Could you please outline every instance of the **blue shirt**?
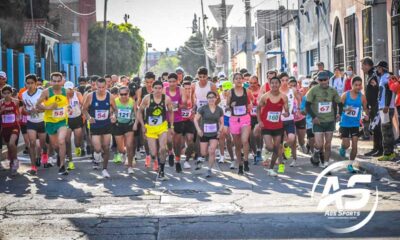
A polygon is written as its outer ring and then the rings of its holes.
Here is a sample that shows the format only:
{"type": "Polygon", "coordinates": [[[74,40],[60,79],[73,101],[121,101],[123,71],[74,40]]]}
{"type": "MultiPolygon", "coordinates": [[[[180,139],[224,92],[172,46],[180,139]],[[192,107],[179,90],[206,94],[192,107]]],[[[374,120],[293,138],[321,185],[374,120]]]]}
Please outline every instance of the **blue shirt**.
{"type": "MultiPolygon", "coordinates": [[[[312,118],[310,114],[307,114],[306,117],[306,127],[307,129],[311,129],[313,125],[312,122],[312,118]]],[[[304,96],[303,95],[302,100],[300,107],[300,111],[306,111],[306,104],[307,98],[308,97],[304,96]]]]}

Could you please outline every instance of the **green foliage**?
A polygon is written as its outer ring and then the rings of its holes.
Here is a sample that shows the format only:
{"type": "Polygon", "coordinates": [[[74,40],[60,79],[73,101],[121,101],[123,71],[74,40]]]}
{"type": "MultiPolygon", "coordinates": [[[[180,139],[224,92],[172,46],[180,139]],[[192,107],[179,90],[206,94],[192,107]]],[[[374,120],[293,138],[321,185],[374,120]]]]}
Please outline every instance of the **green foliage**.
{"type": "MultiPolygon", "coordinates": [[[[141,61],[144,54],[144,38],[140,35],[140,31],[137,27],[133,27],[130,23],[126,24],[124,23],[119,25],[112,23],[108,23],[107,28],[107,73],[111,74],[130,75],[139,71],[141,61]]],[[[103,57],[104,57],[103,44],[104,31],[102,23],[97,23],[92,26],[89,31],[88,48],[90,59],[89,57],[88,68],[89,74],[97,74],[102,75],[103,57]]]]}
{"type": "Polygon", "coordinates": [[[175,56],[170,56],[162,55],[161,57],[155,66],[154,66],[149,69],[154,72],[156,76],[161,76],[163,72],[175,72],[175,70],[178,66],[179,68],[180,60],[175,56]]]}
{"type": "MultiPolygon", "coordinates": [[[[203,46],[203,41],[201,33],[194,33],[184,44],[184,46],[180,47],[178,52],[178,56],[180,60],[181,64],[185,71],[185,74],[189,74],[195,76],[198,68],[201,66],[206,66],[205,59],[205,52],[203,46]]],[[[210,60],[210,67],[209,72],[213,72],[214,66],[210,60]]]]}

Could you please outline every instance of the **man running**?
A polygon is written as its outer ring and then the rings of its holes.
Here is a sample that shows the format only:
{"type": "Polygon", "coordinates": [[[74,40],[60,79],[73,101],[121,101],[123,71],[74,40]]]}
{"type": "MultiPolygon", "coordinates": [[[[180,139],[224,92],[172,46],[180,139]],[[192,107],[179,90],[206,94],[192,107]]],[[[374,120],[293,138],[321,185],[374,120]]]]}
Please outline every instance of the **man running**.
{"type": "Polygon", "coordinates": [[[261,131],[258,125],[257,114],[257,112],[258,98],[261,97],[260,92],[261,94],[261,89],[259,84],[258,77],[254,75],[250,78],[249,82],[250,86],[248,90],[250,91],[253,96],[252,108],[250,113],[251,117],[251,131],[252,129],[250,136],[250,145],[254,155],[254,165],[256,165],[262,160],[261,157],[262,142],[261,131]]]}
{"type": "Polygon", "coordinates": [[[61,175],[68,175],[68,172],[65,166],[66,146],[67,129],[68,127],[67,122],[68,114],[67,110],[68,106],[68,101],[65,88],[63,86],[63,75],[57,72],[53,72],[50,77],[52,86],[42,91],[41,95],[36,104],[36,109],[44,110],[44,114],[45,128],[46,132],[49,136],[50,143],[52,147],[57,153],[57,164],[60,168],[58,174],[61,175]]]}
{"type": "Polygon", "coordinates": [[[173,130],[174,114],[171,99],[163,93],[162,94],[163,84],[160,80],[153,83],[153,93],[146,96],[143,99],[138,112],[138,120],[142,126],[142,130],[146,137],[150,151],[152,161],[155,162],[160,161],[160,166],[158,172],[158,179],[163,180],[165,179],[165,174],[164,170],[167,152],[167,134],[173,134],[173,130]],[[157,152],[157,139],[159,143],[159,149],[157,152]],[[168,112],[169,119],[167,122],[167,110],[168,112]]]}

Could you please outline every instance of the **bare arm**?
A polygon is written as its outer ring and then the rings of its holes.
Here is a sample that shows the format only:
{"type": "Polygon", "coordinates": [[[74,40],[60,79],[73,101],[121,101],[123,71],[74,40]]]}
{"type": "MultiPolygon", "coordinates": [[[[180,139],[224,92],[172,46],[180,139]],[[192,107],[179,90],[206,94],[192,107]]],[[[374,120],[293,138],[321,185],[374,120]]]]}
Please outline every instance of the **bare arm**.
{"type": "Polygon", "coordinates": [[[265,103],[267,96],[267,94],[263,94],[257,106],[257,115],[258,123],[262,125],[261,115],[261,111],[262,107],[266,106],[265,105],[265,103]]]}
{"type": "Polygon", "coordinates": [[[219,94],[218,95],[218,90],[215,84],[211,83],[211,91],[215,92],[215,93],[217,97],[216,101],[216,105],[217,105],[219,104],[221,100],[219,94]]]}
{"type": "Polygon", "coordinates": [[[171,100],[167,95],[166,97],[166,102],[167,108],[169,119],[169,126],[173,127],[174,119],[173,105],[171,100]]]}
{"type": "Polygon", "coordinates": [[[149,99],[149,94],[147,97],[146,95],[143,99],[137,112],[137,119],[143,128],[144,128],[145,124],[144,123],[143,113],[145,108],[147,107],[149,99]]]}
{"type": "Polygon", "coordinates": [[[84,100],[82,107],[82,111],[86,118],[86,119],[90,121],[92,119],[88,111],[92,101],[92,94],[94,93],[90,93],[88,94],[87,94],[84,100]]]}
{"type": "Polygon", "coordinates": [[[35,107],[40,110],[51,110],[56,108],[57,106],[57,105],[55,102],[53,105],[49,106],[45,106],[42,104],[48,97],[48,89],[44,89],[46,90],[42,91],[41,95],[38,100],[35,107]]]}

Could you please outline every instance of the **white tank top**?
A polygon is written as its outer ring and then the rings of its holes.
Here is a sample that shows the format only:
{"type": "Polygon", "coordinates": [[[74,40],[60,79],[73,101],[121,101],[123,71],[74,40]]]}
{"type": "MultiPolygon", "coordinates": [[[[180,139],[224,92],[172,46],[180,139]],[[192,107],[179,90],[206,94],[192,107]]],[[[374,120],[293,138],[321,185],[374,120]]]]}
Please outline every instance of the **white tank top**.
{"type": "Polygon", "coordinates": [[[281,115],[281,120],[283,121],[287,121],[294,120],[294,116],[293,112],[294,106],[295,96],[293,90],[294,89],[289,89],[289,92],[286,94],[288,99],[288,103],[289,113],[290,115],[287,117],[283,117],[285,116],[281,115]]]}
{"type": "Polygon", "coordinates": [[[224,116],[230,117],[231,116],[231,112],[229,108],[227,108],[227,100],[224,96],[222,92],[220,95],[220,101],[219,106],[223,109],[224,113],[224,116]]]}
{"type": "Polygon", "coordinates": [[[208,104],[207,98],[207,94],[210,90],[211,92],[211,83],[209,82],[207,82],[207,84],[204,88],[200,87],[199,82],[196,82],[195,89],[195,95],[197,108],[201,108],[200,107],[208,104]]]}
{"type": "Polygon", "coordinates": [[[68,114],[69,112],[69,118],[75,118],[81,116],[81,105],[77,96],[77,94],[74,90],[74,94],[72,98],[70,99],[69,100],[69,109],[68,114]]]}
{"type": "MultiPolygon", "coordinates": [[[[29,95],[28,90],[23,93],[22,96],[23,101],[25,106],[28,111],[35,109],[35,106],[37,102],[41,95],[42,91],[41,89],[37,89],[35,93],[33,95],[29,95]]],[[[27,120],[33,123],[39,123],[44,121],[44,113],[42,112],[43,113],[34,114],[30,114],[27,116],[27,120]]]]}

